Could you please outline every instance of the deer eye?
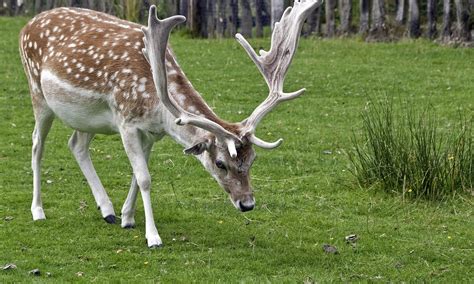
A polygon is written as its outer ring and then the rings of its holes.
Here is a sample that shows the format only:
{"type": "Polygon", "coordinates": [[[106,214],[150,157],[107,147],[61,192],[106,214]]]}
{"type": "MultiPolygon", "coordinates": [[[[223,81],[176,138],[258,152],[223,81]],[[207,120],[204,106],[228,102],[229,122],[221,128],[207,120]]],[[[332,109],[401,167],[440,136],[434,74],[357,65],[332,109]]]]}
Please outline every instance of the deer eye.
{"type": "Polygon", "coordinates": [[[217,160],[215,164],[216,164],[217,167],[221,169],[226,170],[226,167],[224,163],[222,162],[224,161],[218,160],[217,160]]]}

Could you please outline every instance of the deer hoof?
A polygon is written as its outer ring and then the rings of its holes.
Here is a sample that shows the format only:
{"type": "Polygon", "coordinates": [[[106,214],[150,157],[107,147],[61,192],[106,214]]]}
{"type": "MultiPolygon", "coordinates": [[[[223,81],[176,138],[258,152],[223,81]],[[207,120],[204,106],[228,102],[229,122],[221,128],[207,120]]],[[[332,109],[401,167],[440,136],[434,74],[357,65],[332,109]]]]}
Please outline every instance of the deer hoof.
{"type": "Polygon", "coordinates": [[[31,210],[33,218],[34,221],[41,220],[47,219],[46,218],[43,209],[40,207],[38,207],[31,210]]]}
{"type": "Polygon", "coordinates": [[[126,217],[130,214],[123,214],[122,212],[121,221],[121,227],[125,229],[131,229],[135,227],[135,221],[133,217],[126,217]]]}
{"type": "Polygon", "coordinates": [[[116,217],[113,215],[108,215],[110,216],[106,216],[104,219],[107,223],[111,224],[115,224],[116,222],[116,217]]]}
{"type": "Polygon", "coordinates": [[[135,228],[135,225],[133,224],[126,224],[121,226],[123,227],[121,228],[126,229],[131,229],[135,228]]]}
{"type": "Polygon", "coordinates": [[[147,244],[150,249],[155,249],[159,248],[163,246],[163,244],[159,235],[154,235],[156,236],[152,236],[148,238],[146,238],[146,240],[147,244]]]}

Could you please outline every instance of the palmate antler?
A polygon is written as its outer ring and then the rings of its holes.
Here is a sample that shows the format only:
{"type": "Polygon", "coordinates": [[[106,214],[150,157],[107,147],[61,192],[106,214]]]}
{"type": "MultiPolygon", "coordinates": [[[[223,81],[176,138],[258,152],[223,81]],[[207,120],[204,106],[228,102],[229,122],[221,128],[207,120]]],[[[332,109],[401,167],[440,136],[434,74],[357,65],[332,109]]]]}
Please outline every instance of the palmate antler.
{"type": "Polygon", "coordinates": [[[234,158],[237,156],[236,143],[242,143],[239,137],[223,128],[222,126],[208,119],[189,112],[180,107],[169,95],[167,88],[167,78],[165,66],[165,56],[169,35],[173,27],[187,20],[184,16],[174,16],[163,20],[159,20],[156,15],[156,6],[152,5],[150,8],[149,15],[148,27],[141,27],[144,34],[144,39],[145,47],[142,51],[145,57],[150,64],[152,71],[153,79],[158,96],[160,100],[165,106],[176,118],[175,122],[180,125],[184,125],[189,124],[206,130],[212,133],[223,142],[226,143],[230,156],[234,158]]]}
{"type": "MultiPolygon", "coordinates": [[[[304,93],[305,88],[293,93],[283,93],[283,87],[286,74],[294,56],[303,24],[306,19],[316,8],[322,4],[322,0],[296,0],[293,7],[286,8],[280,22],[276,23],[273,31],[270,50],[266,53],[263,49],[258,56],[250,45],[240,33],[235,37],[247,52],[260,71],[266,81],[270,91],[268,96],[242,124],[243,129],[241,137],[246,137],[250,143],[263,148],[270,149],[277,147],[282,143],[282,139],[272,143],[264,141],[255,136],[256,127],[266,114],[276,107],[281,102],[295,98],[304,93]]],[[[192,125],[206,130],[214,134],[218,139],[226,144],[231,157],[237,157],[236,144],[243,144],[240,137],[228,131],[220,125],[204,117],[198,116],[183,109],[169,96],[167,89],[167,81],[165,65],[165,54],[171,29],[178,24],[183,22],[187,19],[182,16],[174,16],[160,21],[156,15],[156,7],[151,5],[148,26],[143,28],[145,47],[142,52],[150,64],[156,89],[160,100],[165,106],[176,118],[176,123],[180,125],[192,125]]]]}
{"type": "Polygon", "coordinates": [[[322,4],[323,0],[296,0],[293,7],[288,7],[285,11],[280,21],[275,24],[271,41],[271,47],[268,52],[261,50],[259,56],[244,37],[240,34],[236,34],[236,39],[243,47],[256,65],[263,76],[268,86],[270,91],[268,96],[253,112],[243,123],[245,131],[244,132],[249,141],[257,146],[267,149],[272,149],[277,147],[282,143],[282,139],[272,143],[266,142],[255,136],[255,131],[257,126],[264,116],[276,107],[281,102],[293,99],[304,93],[305,89],[290,93],[283,93],[284,81],[297,47],[302,27],[305,20],[316,8],[322,4]]]}

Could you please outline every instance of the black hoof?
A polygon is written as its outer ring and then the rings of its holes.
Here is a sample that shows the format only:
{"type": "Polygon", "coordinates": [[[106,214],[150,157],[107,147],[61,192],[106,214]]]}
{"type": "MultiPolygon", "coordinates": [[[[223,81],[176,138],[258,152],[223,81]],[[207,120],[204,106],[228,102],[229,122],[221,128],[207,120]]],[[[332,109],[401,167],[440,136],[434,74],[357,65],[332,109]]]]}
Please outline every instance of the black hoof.
{"type": "Polygon", "coordinates": [[[113,215],[108,215],[110,216],[106,216],[104,219],[107,223],[111,224],[115,224],[116,222],[116,217],[113,215]]]}
{"type": "Polygon", "coordinates": [[[163,246],[163,244],[159,244],[161,245],[155,245],[149,246],[149,249],[161,249],[163,246]]]}
{"type": "Polygon", "coordinates": [[[123,229],[131,229],[135,228],[135,225],[131,224],[126,224],[128,225],[123,226],[123,229]]]}

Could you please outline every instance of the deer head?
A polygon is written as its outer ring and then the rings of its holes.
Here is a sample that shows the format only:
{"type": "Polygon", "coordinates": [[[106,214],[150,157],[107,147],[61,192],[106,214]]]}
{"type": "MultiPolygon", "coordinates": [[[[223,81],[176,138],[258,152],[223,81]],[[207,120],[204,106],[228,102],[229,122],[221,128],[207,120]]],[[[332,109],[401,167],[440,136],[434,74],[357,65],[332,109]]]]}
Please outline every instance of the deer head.
{"type": "Polygon", "coordinates": [[[252,210],[255,205],[250,179],[250,169],[256,156],[253,145],[266,149],[273,149],[282,144],[282,138],[272,143],[261,140],[255,134],[256,128],[262,119],[281,102],[294,99],[304,93],[305,89],[286,94],[283,90],[286,75],[295,53],[303,24],[308,15],[321,5],[322,0],[294,1],[294,6],[287,8],[279,22],[275,24],[271,41],[271,47],[269,51],[261,50],[258,55],[242,35],[237,34],[236,39],[244,48],[263,76],[269,88],[269,95],[253,112],[248,118],[241,122],[232,124],[220,120],[216,121],[190,112],[179,106],[168,93],[165,63],[165,53],[170,30],[177,24],[186,21],[184,16],[175,16],[162,21],[156,18],[156,6],[151,6],[148,27],[143,28],[145,46],[143,53],[151,67],[154,82],[158,96],[163,105],[176,118],[175,123],[182,126],[187,125],[193,126],[199,129],[195,138],[195,145],[183,151],[187,154],[192,154],[197,156],[204,166],[230,196],[232,202],[236,208],[242,211],[252,210]]]}

